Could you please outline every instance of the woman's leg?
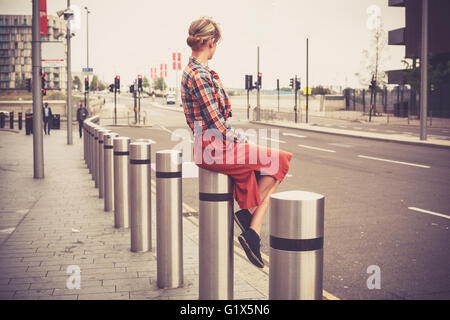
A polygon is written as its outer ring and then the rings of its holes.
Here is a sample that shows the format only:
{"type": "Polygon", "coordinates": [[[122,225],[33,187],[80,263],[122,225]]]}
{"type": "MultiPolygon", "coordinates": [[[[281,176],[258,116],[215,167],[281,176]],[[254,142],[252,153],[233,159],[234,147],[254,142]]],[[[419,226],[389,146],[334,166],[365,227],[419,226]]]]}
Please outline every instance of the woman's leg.
{"type": "Polygon", "coordinates": [[[281,181],[279,181],[270,176],[262,176],[259,182],[261,195],[261,201],[262,201],[261,205],[257,207],[250,211],[252,214],[252,218],[250,226],[259,236],[261,229],[263,220],[268,208],[270,200],[270,196],[274,193],[281,181]]]}

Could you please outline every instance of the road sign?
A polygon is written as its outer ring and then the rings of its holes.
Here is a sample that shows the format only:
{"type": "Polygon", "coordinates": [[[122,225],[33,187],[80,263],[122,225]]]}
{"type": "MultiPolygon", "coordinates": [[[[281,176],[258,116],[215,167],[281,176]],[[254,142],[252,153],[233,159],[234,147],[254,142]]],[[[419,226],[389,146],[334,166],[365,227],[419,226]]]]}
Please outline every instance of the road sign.
{"type": "Polygon", "coordinates": [[[85,73],[93,73],[93,68],[82,68],[82,72],[85,73]]]}

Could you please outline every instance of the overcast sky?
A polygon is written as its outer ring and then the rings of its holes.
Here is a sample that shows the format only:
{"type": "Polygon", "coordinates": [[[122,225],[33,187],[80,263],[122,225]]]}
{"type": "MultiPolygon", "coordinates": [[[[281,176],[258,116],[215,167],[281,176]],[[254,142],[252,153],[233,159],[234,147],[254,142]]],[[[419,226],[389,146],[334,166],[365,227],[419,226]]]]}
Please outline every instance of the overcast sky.
{"type": "MultiPolygon", "coordinates": [[[[257,46],[260,45],[260,70],[263,75],[263,89],[275,89],[277,77],[281,86],[288,86],[290,78],[296,74],[302,78],[302,87],[306,81],[306,37],[309,37],[309,85],[324,85],[361,86],[355,73],[361,71],[362,50],[370,48],[370,31],[366,23],[371,16],[366,10],[373,4],[379,7],[384,29],[389,30],[404,27],[405,23],[404,8],[388,7],[388,0],[193,0],[150,1],[146,0],[72,0],[71,4],[80,8],[80,26],[72,40],[72,71],[79,71],[86,66],[86,5],[89,9],[89,63],[103,81],[111,83],[116,74],[120,75],[122,85],[128,85],[140,73],[150,78],[150,67],[158,67],[162,63],[168,63],[168,84],[175,85],[175,73],[172,69],[172,53],[176,50],[182,53],[182,68],[186,64],[191,52],[186,43],[190,22],[202,16],[209,16],[219,23],[222,30],[223,39],[218,45],[215,57],[210,61],[209,66],[218,72],[226,88],[244,88],[244,74],[252,74],[256,77],[256,62],[257,46]]],[[[5,14],[31,14],[31,0],[0,0],[0,13],[5,14]]],[[[404,46],[386,46],[386,58],[382,64],[387,70],[402,68],[401,60],[404,56],[404,46]]],[[[56,11],[67,8],[67,0],[47,0],[48,15],[56,15],[56,11]]]]}

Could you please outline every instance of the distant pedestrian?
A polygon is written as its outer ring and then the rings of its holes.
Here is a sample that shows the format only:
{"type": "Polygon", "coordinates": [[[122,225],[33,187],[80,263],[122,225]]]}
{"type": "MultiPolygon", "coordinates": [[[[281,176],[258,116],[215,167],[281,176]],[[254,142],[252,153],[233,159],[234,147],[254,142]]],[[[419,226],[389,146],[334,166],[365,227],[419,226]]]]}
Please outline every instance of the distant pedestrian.
{"type": "Polygon", "coordinates": [[[80,102],[79,108],[77,111],[77,120],[79,124],[79,130],[80,140],[82,137],[82,132],[83,124],[84,120],[88,117],[88,112],[86,108],[80,102]]]}
{"type": "Polygon", "coordinates": [[[51,135],[50,134],[51,127],[52,125],[52,121],[53,117],[51,109],[48,105],[48,103],[45,103],[43,110],[44,129],[45,134],[51,135]]]}

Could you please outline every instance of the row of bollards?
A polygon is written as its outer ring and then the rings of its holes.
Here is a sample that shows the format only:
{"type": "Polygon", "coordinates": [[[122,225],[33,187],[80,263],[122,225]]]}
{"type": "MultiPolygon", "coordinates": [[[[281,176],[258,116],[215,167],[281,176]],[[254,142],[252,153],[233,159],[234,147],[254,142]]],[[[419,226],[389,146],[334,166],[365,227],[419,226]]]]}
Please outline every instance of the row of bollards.
{"type": "MultiPolygon", "coordinates": [[[[0,112],[0,128],[5,128],[6,122],[7,113],[5,112],[0,112]]],[[[10,111],[12,112],[9,112],[9,129],[14,129],[14,111],[10,111]]],[[[18,112],[18,121],[17,119],[18,125],[18,129],[21,130],[22,130],[22,112],[18,112]]]]}
{"type": "MultiPolygon", "coordinates": [[[[127,137],[123,137],[98,125],[99,117],[95,116],[84,121],[84,158],[95,185],[99,190],[99,198],[104,198],[104,211],[114,211],[114,228],[130,228],[130,247],[132,252],[141,252],[152,251],[151,212],[151,142],[147,139],[139,139],[133,142],[127,137]]],[[[270,246],[269,299],[322,299],[324,214],[324,196],[309,192],[295,191],[272,194],[270,206],[270,246]]],[[[234,235],[233,186],[231,178],[225,175],[199,168],[199,299],[233,299],[234,283],[234,235]]],[[[155,156],[156,194],[157,284],[159,288],[174,288],[183,286],[182,195],[182,155],[180,151],[172,150],[157,151],[155,156]]]]}

